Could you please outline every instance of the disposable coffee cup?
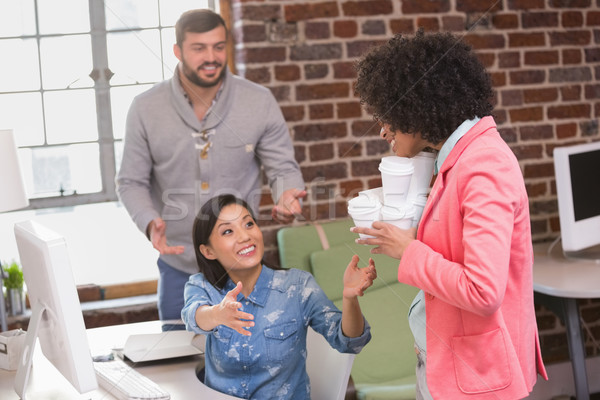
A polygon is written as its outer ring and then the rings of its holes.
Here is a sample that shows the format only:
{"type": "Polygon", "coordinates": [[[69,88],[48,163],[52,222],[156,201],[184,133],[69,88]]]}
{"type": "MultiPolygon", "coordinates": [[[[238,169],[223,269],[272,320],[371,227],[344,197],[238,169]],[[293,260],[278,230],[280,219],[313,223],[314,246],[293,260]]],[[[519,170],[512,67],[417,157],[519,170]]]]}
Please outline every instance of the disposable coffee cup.
{"type": "Polygon", "coordinates": [[[396,207],[385,205],[384,204],[381,210],[381,217],[383,222],[389,223],[398,227],[402,229],[408,229],[412,227],[415,214],[415,209],[412,205],[406,204],[400,207],[396,207]]]}
{"type": "MultiPolygon", "coordinates": [[[[359,195],[348,201],[348,213],[353,219],[355,226],[362,227],[371,228],[374,221],[380,220],[380,211],[382,206],[381,202],[377,199],[359,195]]],[[[362,238],[370,238],[373,236],[362,234],[358,234],[362,238]]]]}
{"type": "Polygon", "coordinates": [[[381,203],[383,203],[383,194],[382,187],[377,187],[379,188],[375,188],[361,191],[357,194],[360,196],[366,196],[367,198],[379,201],[381,203]]]}
{"type": "Polygon", "coordinates": [[[419,223],[422,216],[423,210],[427,201],[427,195],[423,194],[421,194],[411,201],[415,210],[415,214],[414,214],[412,226],[417,227],[419,223]]]}
{"type": "Polygon", "coordinates": [[[430,185],[433,174],[434,163],[436,157],[435,153],[422,151],[415,156],[411,158],[413,164],[414,170],[408,191],[407,199],[411,201],[422,195],[427,195],[430,190],[430,185]]]}
{"type": "Polygon", "coordinates": [[[400,207],[406,202],[411,180],[414,170],[413,164],[410,158],[394,156],[383,157],[379,165],[379,169],[381,173],[382,181],[383,204],[394,207],[400,207]]]}

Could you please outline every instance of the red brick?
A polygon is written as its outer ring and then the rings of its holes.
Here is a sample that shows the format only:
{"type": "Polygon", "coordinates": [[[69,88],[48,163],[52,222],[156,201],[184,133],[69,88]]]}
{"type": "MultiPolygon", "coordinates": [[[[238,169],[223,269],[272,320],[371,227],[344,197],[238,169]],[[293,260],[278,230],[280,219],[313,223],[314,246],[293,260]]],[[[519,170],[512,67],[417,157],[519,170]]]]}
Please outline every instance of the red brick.
{"type": "Polygon", "coordinates": [[[507,84],[507,80],[506,73],[504,72],[491,72],[490,75],[492,82],[493,86],[496,88],[504,86],[507,84]]]}
{"type": "Polygon", "coordinates": [[[464,40],[468,43],[475,49],[500,49],[505,47],[505,39],[503,35],[499,34],[477,34],[469,33],[464,36],[464,40]]]}
{"type": "Polygon", "coordinates": [[[340,21],[333,21],[333,28],[334,36],[342,38],[351,38],[356,36],[358,32],[358,26],[356,21],[350,20],[344,20],[340,21]]]}
{"type": "Polygon", "coordinates": [[[537,159],[542,157],[542,151],[543,149],[541,145],[537,144],[535,145],[527,145],[511,146],[511,149],[515,155],[518,160],[537,159]]]}
{"type": "Polygon", "coordinates": [[[559,14],[556,12],[531,12],[529,13],[523,13],[521,16],[522,21],[522,25],[524,29],[548,27],[558,27],[559,21],[559,14]]]}
{"type": "Polygon", "coordinates": [[[500,68],[517,68],[521,66],[520,57],[520,52],[504,52],[498,54],[498,62],[500,68]]]}
{"type": "Polygon", "coordinates": [[[600,11],[588,11],[586,15],[586,25],[589,26],[596,26],[600,25],[600,11]]]}
{"type": "Polygon", "coordinates": [[[270,83],[271,79],[271,75],[270,70],[266,67],[261,67],[257,68],[247,68],[244,74],[245,78],[254,82],[262,84],[266,84],[270,83]]]}
{"type": "Polygon", "coordinates": [[[241,50],[242,60],[246,63],[259,63],[278,62],[285,61],[286,57],[286,51],[285,47],[261,47],[259,48],[246,48],[241,50]]]}
{"type": "Polygon", "coordinates": [[[347,51],[347,56],[351,58],[355,58],[361,56],[374,47],[377,47],[387,42],[383,40],[359,40],[357,41],[351,41],[346,43],[347,51]]]}
{"type": "Polygon", "coordinates": [[[243,4],[239,9],[239,15],[236,15],[236,19],[243,20],[258,21],[262,22],[267,21],[280,19],[282,11],[280,5],[269,5],[265,4],[259,5],[251,5],[243,4]]]}
{"type": "Polygon", "coordinates": [[[426,31],[431,32],[435,32],[439,31],[440,27],[439,21],[437,17],[420,17],[422,18],[417,18],[416,22],[417,28],[421,28],[421,27],[426,31]]]}
{"type": "Polygon", "coordinates": [[[334,114],[333,109],[333,104],[310,104],[309,107],[309,116],[311,120],[322,119],[329,119],[333,118],[334,114]]]}
{"type": "Polygon", "coordinates": [[[269,87],[270,90],[278,102],[285,102],[290,101],[290,87],[286,85],[281,85],[283,86],[275,86],[269,87]]]}
{"type": "Polygon", "coordinates": [[[281,109],[283,114],[286,121],[290,122],[299,121],[303,119],[304,117],[304,106],[302,105],[293,105],[291,106],[281,106],[281,109]]]}
{"type": "Polygon", "coordinates": [[[526,107],[528,108],[523,108],[508,110],[511,122],[539,121],[543,120],[543,107],[526,107]]]}
{"type": "Polygon", "coordinates": [[[362,138],[366,136],[379,136],[380,128],[378,124],[371,120],[372,121],[357,121],[353,122],[351,128],[352,136],[362,138]]]}
{"type": "Polygon", "coordinates": [[[588,63],[600,62],[600,48],[587,48],[583,50],[585,51],[585,61],[588,63]]]}
{"type": "Polygon", "coordinates": [[[528,89],[523,91],[523,98],[525,103],[553,102],[558,100],[558,90],[555,88],[540,88],[538,89],[528,89]]]}
{"type": "Polygon", "coordinates": [[[284,5],[284,10],[285,20],[288,22],[295,22],[305,20],[323,18],[339,17],[338,1],[331,1],[329,2],[293,4],[284,5]]]}
{"type": "Polygon", "coordinates": [[[545,0],[508,0],[508,8],[511,9],[524,10],[539,9],[545,7],[545,0]]]}
{"type": "Polygon", "coordinates": [[[362,155],[363,141],[353,141],[351,142],[342,142],[338,143],[338,157],[342,158],[355,157],[359,157],[362,155]]]}
{"type": "Polygon", "coordinates": [[[560,88],[561,97],[562,101],[577,101],[581,99],[581,97],[582,91],[580,86],[578,85],[571,85],[569,86],[564,86],[560,88]]]}
{"type": "Polygon", "coordinates": [[[370,156],[375,155],[384,155],[390,152],[390,145],[385,141],[379,138],[373,140],[366,140],[367,148],[366,154],[370,156]]]}
{"type": "Polygon", "coordinates": [[[518,15],[513,13],[509,14],[493,14],[491,19],[493,27],[497,29],[514,29],[518,28],[519,24],[518,15]]]}
{"type": "Polygon", "coordinates": [[[442,13],[450,11],[450,0],[430,0],[426,1],[420,0],[403,0],[401,3],[401,10],[402,14],[410,14],[433,13],[442,13]]]}
{"type": "Polygon", "coordinates": [[[342,56],[342,48],[340,43],[323,43],[310,45],[305,43],[300,43],[290,47],[290,60],[295,61],[304,61],[323,60],[340,59],[342,56]]]}
{"type": "Polygon", "coordinates": [[[545,37],[545,33],[541,32],[537,32],[533,33],[511,33],[508,35],[509,47],[541,47],[546,45],[545,37]]]}
{"type": "Polygon", "coordinates": [[[275,78],[280,81],[294,81],[300,79],[300,69],[298,65],[276,65],[274,68],[275,78]]]}
{"type": "Polygon", "coordinates": [[[307,146],[294,144],[294,154],[295,158],[299,164],[302,164],[306,159],[306,147],[307,146]]]}
{"type": "Polygon", "coordinates": [[[590,7],[591,3],[591,0],[549,0],[549,5],[550,7],[559,8],[585,8],[590,7]]]}
{"type": "Polygon", "coordinates": [[[571,104],[569,105],[565,105],[549,107],[547,112],[548,118],[553,119],[585,118],[589,118],[591,115],[591,108],[589,104],[571,104]]]}
{"type": "Polygon", "coordinates": [[[537,125],[535,126],[524,126],[519,128],[521,140],[525,141],[529,141],[533,140],[535,141],[553,139],[553,127],[550,125],[537,125]]]}
{"type": "Polygon", "coordinates": [[[329,72],[329,66],[326,64],[306,64],[304,67],[305,79],[316,79],[323,78],[327,76],[329,72]]]}
{"type": "Polygon", "coordinates": [[[400,33],[411,33],[415,31],[414,20],[406,18],[407,19],[394,19],[390,20],[390,28],[393,34],[400,33]]]}
{"type": "Polygon", "coordinates": [[[554,68],[550,70],[549,79],[550,82],[575,82],[592,81],[592,72],[589,67],[567,67],[565,68],[554,68]]]}
{"type": "Polygon", "coordinates": [[[502,99],[502,106],[518,106],[523,104],[523,94],[522,90],[514,90],[505,90],[500,92],[502,99]]]}
{"type": "Polygon", "coordinates": [[[571,11],[569,12],[565,12],[561,15],[562,25],[562,26],[566,28],[581,27],[583,24],[583,19],[584,21],[583,14],[580,12],[575,11],[571,11]]]}
{"type": "Polygon", "coordinates": [[[573,123],[569,123],[565,124],[557,124],[556,127],[556,135],[558,139],[562,139],[575,137],[577,133],[577,124],[573,123]]]}
{"type": "Polygon", "coordinates": [[[380,173],[378,169],[379,164],[381,159],[376,159],[374,160],[363,160],[355,161],[351,162],[351,169],[353,177],[366,176],[376,175],[380,173]]]}
{"type": "Polygon", "coordinates": [[[546,182],[538,182],[536,183],[528,183],[526,186],[526,190],[529,198],[540,197],[546,195],[548,192],[548,186],[546,182]]]}
{"type": "Polygon", "coordinates": [[[517,141],[517,133],[514,128],[499,128],[498,130],[500,135],[504,141],[508,143],[512,143],[517,141]]]}
{"type": "Polygon", "coordinates": [[[342,82],[340,83],[331,83],[325,84],[325,83],[313,85],[298,85],[296,88],[296,99],[300,101],[307,100],[320,99],[337,98],[348,97],[349,93],[349,84],[342,82]]]}
{"type": "Polygon", "coordinates": [[[360,191],[365,190],[363,183],[359,180],[350,180],[346,181],[339,182],[340,190],[340,196],[347,198],[352,198],[356,196],[360,191]]]}
{"type": "Polygon", "coordinates": [[[564,49],[562,52],[562,56],[563,64],[580,64],[583,60],[581,49],[564,49]]]}
{"type": "Polygon", "coordinates": [[[242,37],[238,39],[241,42],[247,43],[258,42],[263,42],[267,40],[266,30],[264,25],[266,24],[254,25],[244,24],[240,29],[242,37]]]}
{"type": "Polygon", "coordinates": [[[331,34],[330,28],[328,22],[307,22],[305,28],[305,35],[307,39],[311,39],[315,40],[318,39],[326,39],[330,38],[331,34]]]}
{"type": "Polygon", "coordinates": [[[373,36],[386,34],[386,28],[385,21],[379,20],[366,20],[361,26],[361,33],[364,35],[369,35],[373,36]]]}
{"type": "Polygon", "coordinates": [[[304,178],[305,182],[312,182],[320,178],[331,179],[342,179],[348,177],[348,172],[347,168],[346,163],[339,163],[334,163],[322,165],[306,166],[301,168],[302,175],[304,178]]]}
{"type": "Polygon", "coordinates": [[[330,140],[333,138],[341,138],[347,136],[346,123],[334,122],[336,123],[326,123],[303,125],[298,125],[293,127],[294,141],[313,141],[330,140]]]}
{"type": "Polygon", "coordinates": [[[456,10],[460,12],[470,13],[479,12],[498,12],[502,10],[502,2],[495,0],[456,0],[456,10]]]}
{"type": "Polygon", "coordinates": [[[359,118],[362,114],[362,108],[359,102],[350,102],[348,103],[338,103],[336,107],[337,111],[337,117],[342,119],[347,118],[359,118]]]}
{"type": "Polygon", "coordinates": [[[349,62],[337,62],[332,65],[334,73],[334,79],[353,79],[357,76],[355,68],[353,62],[347,61],[349,62]]]}
{"type": "Polygon", "coordinates": [[[462,32],[465,28],[465,18],[461,16],[442,16],[442,28],[444,31],[457,32],[462,32]]]}
{"type": "Polygon", "coordinates": [[[389,0],[371,0],[369,1],[346,1],[341,3],[342,7],[343,15],[355,17],[377,15],[387,15],[393,13],[393,3],[389,0]]]}
{"type": "Polygon", "coordinates": [[[309,146],[309,153],[310,161],[320,161],[334,158],[333,157],[333,143],[320,143],[309,146]]]}
{"type": "Polygon", "coordinates": [[[494,66],[496,58],[496,57],[495,53],[484,53],[480,52],[476,54],[481,63],[487,68],[494,66]]]}
{"type": "Polygon", "coordinates": [[[554,65],[559,63],[559,52],[555,50],[549,50],[545,51],[529,51],[525,52],[525,65],[554,65]]]}
{"type": "Polygon", "coordinates": [[[546,163],[533,164],[525,165],[524,172],[525,179],[538,178],[550,177],[554,177],[554,167],[552,162],[544,162],[546,163]]]}
{"type": "Polygon", "coordinates": [[[549,33],[550,41],[550,46],[562,46],[566,45],[577,46],[587,45],[591,43],[591,32],[583,30],[577,31],[571,31],[551,32],[549,33]]]}
{"type": "Polygon", "coordinates": [[[545,71],[541,70],[520,70],[518,71],[511,71],[509,75],[510,77],[510,84],[515,85],[519,85],[524,84],[529,85],[537,83],[537,84],[545,82],[546,75],[545,71]]]}

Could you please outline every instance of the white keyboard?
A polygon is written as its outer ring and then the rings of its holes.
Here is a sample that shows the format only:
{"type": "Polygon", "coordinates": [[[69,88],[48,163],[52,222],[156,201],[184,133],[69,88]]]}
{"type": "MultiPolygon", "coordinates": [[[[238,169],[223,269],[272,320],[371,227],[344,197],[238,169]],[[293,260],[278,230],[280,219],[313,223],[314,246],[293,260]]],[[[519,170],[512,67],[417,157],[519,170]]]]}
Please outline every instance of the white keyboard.
{"type": "Polygon", "coordinates": [[[116,357],[108,361],[95,361],[94,365],[99,385],[107,392],[120,400],[144,400],[148,399],[159,400],[169,400],[171,395],[154,382],[137,371],[132,368],[121,359],[116,357]]]}

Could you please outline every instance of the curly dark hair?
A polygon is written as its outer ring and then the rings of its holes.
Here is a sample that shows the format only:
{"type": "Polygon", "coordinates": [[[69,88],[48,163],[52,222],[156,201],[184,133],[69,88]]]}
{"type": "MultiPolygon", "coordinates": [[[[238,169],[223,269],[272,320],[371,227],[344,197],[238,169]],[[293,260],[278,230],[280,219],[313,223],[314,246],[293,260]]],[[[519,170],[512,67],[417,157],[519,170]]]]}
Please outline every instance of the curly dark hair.
{"type": "Polygon", "coordinates": [[[355,88],[363,104],[376,120],[389,124],[392,131],[398,131],[405,134],[421,134],[422,138],[435,145],[448,138],[457,127],[465,120],[490,115],[493,108],[491,101],[494,96],[490,77],[468,44],[449,33],[425,33],[421,28],[413,37],[396,35],[385,44],[372,50],[360,59],[356,65],[358,75],[355,88]]]}

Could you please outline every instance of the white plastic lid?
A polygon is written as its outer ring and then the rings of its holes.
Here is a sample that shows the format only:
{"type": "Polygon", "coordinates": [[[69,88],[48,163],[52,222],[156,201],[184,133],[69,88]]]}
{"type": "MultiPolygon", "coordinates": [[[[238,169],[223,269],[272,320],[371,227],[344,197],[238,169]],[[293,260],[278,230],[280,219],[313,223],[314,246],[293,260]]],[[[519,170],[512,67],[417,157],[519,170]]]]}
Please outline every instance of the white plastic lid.
{"type": "Polygon", "coordinates": [[[400,207],[395,207],[384,205],[381,210],[382,216],[384,220],[389,219],[396,219],[413,218],[415,214],[416,210],[414,206],[407,204],[400,207]]]}
{"type": "Polygon", "coordinates": [[[353,198],[348,201],[348,209],[358,213],[363,212],[371,212],[381,208],[381,202],[376,198],[365,196],[358,196],[353,198]]]}

